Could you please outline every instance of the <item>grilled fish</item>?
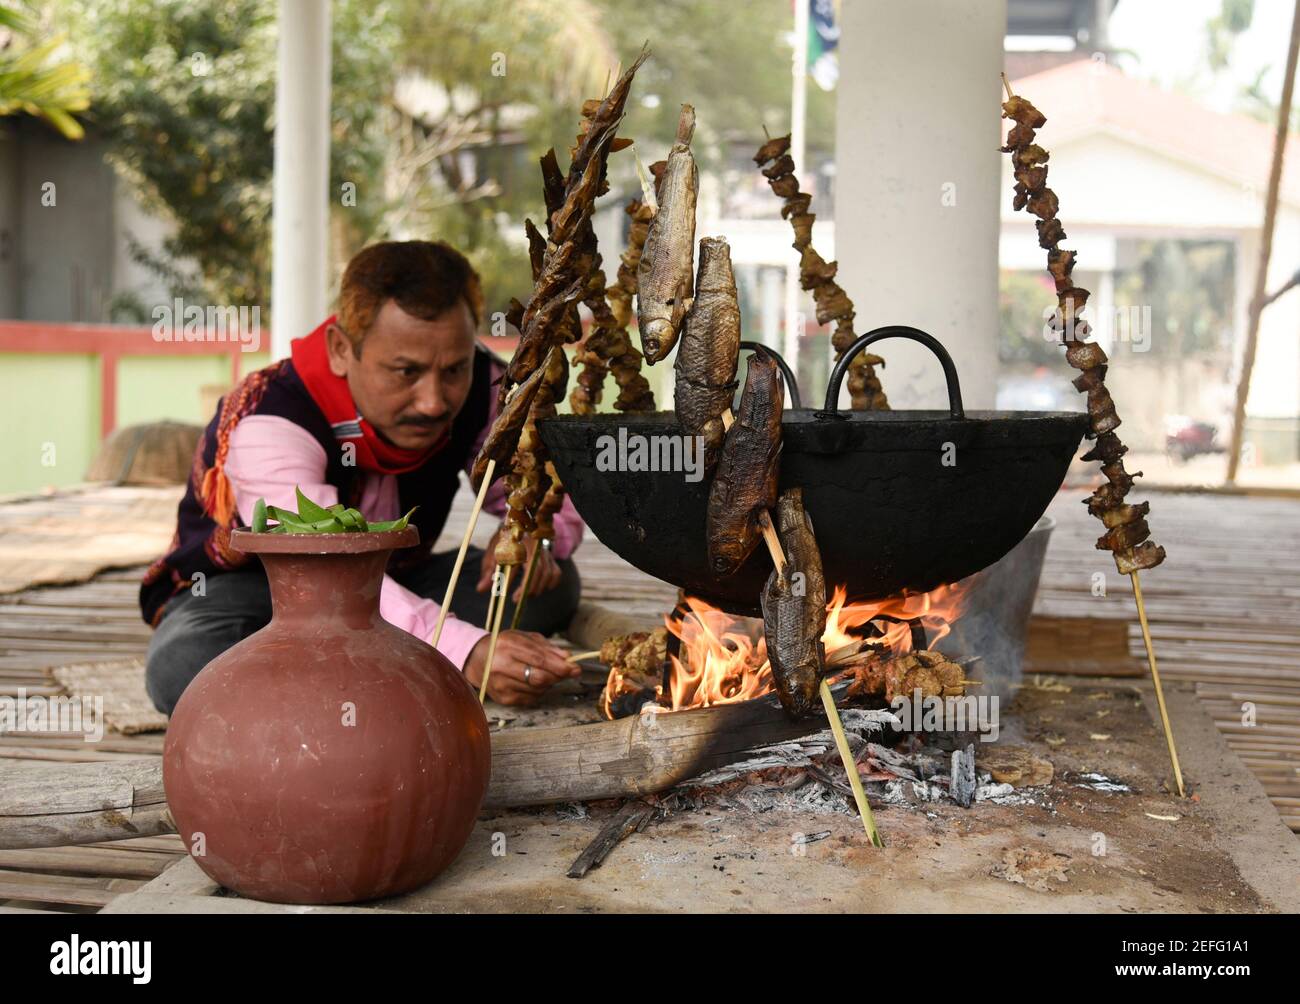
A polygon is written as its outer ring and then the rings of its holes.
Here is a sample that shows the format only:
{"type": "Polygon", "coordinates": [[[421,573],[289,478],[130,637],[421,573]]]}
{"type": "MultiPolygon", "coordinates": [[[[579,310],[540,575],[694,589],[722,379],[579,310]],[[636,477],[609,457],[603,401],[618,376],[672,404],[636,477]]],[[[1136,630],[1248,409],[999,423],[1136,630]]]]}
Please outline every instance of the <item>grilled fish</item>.
{"type": "Polygon", "coordinates": [[[783,391],[777,363],[771,354],[760,349],[751,357],[737,419],[725,436],[717,472],[710,487],[707,511],[707,542],[709,564],[717,575],[729,575],[737,571],[753,551],[762,536],[759,515],[776,504],[783,403],[783,391]]]}
{"type": "Polygon", "coordinates": [[[801,488],[790,488],[781,495],[777,512],[778,532],[787,561],[781,573],[774,569],[768,579],[761,597],[767,651],[773,677],[781,703],[791,718],[804,717],[813,710],[824,669],[822,638],[826,624],[826,591],[820,556],[810,520],[803,507],[801,488]]]}
{"type": "Polygon", "coordinates": [[[676,343],[682,322],[691,302],[695,220],[698,185],[697,167],[689,147],[695,124],[694,109],[683,104],[676,141],[670,152],[664,174],[659,185],[659,206],[651,224],[638,269],[638,326],[644,354],[648,362],[654,363],[666,358],[676,343]]]}
{"type": "Polygon", "coordinates": [[[701,241],[695,300],[685,319],[681,343],[676,359],[675,412],[685,434],[703,436],[705,448],[705,472],[712,472],[717,463],[725,432],[721,415],[731,404],[735,389],[740,336],[740,312],[728,244],[722,238],[705,238],[701,241]]]}

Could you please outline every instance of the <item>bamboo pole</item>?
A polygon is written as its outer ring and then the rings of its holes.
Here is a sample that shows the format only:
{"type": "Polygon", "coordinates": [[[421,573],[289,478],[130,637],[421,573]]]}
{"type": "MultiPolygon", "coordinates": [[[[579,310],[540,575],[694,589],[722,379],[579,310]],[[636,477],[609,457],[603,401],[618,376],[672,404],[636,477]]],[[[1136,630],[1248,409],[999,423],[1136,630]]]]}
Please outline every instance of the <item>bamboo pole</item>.
{"type": "Polygon", "coordinates": [[[482,704],[485,700],[485,696],[500,633],[505,604],[504,596],[508,591],[509,585],[515,566],[509,565],[504,568],[504,576],[501,585],[501,598],[497,603],[492,623],[489,647],[479,691],[479,699],[482,704]]]}
{"type": "MultiPolygon", "coordinates": [[[[833,696],[824,676],[819,687],[821,698],[841,760],[850,783],[866,836],[875,847],[884,847],[883,840],[875,823],[874,817],[861,782],[856,762],[850,749],[833,696]]],[[[787,561],[769,514],[764,512],[761,517],[763,537],[778,574],[783,573],[787,561]]],[[[735,421],[730,408],[724,410],[721,417],[725,428],[729,430],[735,421]]]]}
{"type": "Polygon", "coordinates": [[[1243,444],[1246,407],[1257,348],[1260,318],[1264,304],[1283,166],[1300,44],[1300,0],[1295,5],[1281,100],[1278,111],[1277,125],[1266,199],[1254,293],[1249,306],[1247,339],[1244,348],[1235,404],[1232,436],[1226,478],[1227,484],[1235,484],[1243,444]]]}
{"type": "Polygon", "coordinates": [[[1185,798],[1185,791],[1178,758],[1157,667],[1152,640],[1142,594],[1138,571],[1134,570],[1130,575],[1132,581],[1139,618],[1158,705],[1179,796],[1185,798]]]}
{"type": "Polygon", "coordinates": [[[496,463],[495,459],[490,459],[488,463],[468,521],[448,585],[446,589],[434,632],[430,644],[436,648],[446,620],[454,592],[478,518],[482,509],[488,489],[491,483],[496,463]]]}

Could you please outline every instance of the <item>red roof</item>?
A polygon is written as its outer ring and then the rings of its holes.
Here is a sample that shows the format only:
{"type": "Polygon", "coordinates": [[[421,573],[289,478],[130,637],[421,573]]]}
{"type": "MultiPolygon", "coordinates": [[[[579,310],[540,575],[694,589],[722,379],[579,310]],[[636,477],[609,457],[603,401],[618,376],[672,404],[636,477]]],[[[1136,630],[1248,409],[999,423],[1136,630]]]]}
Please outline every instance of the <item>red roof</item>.
{"type": "MultiPolygon", "coordinates": [[[[1263,197],[1267,187],[1276,126],[1243,115],[1218,113],[1201,105],[1193,97],[1133,78],[1107,63],[1083,59],[1012,81],[1013,91],[1026,97],[1049,119],[1041,134],[1046,149],[1075,137],[1101,130],[1122,136],[1133,143],[1198,166],[1214,174],[1244,186],[1253,185],[1263,197]]],[[[1300,203],[1300,138],[1288,140],[1280,197],[1289,202],[1300,203]]]]}

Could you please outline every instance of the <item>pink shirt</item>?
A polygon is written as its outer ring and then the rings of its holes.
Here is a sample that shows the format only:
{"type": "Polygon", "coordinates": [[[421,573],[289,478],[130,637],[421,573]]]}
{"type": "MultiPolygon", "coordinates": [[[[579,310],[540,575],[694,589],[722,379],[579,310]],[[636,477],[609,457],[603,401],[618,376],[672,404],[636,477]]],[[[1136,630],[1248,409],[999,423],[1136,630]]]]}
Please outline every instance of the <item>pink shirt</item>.
{"type": "MultiPolygon", "coordinates": [[[[313,501],[325,507],[339,502],[336,488],[325,482],[327,459],[323,447],[309,432],[286,418],[250,414],[234,426],[224,471],[233,489],[239,517],[247,526],[257,499],[296,512],[295,486],[313,501]]],[[[385,575],[380,596],[380,613],[387,621],[426,641],[430,640],[441,608],[437,602],[419,596],[385,575]]],[[[358,507],[368,521],[392,520],[400,516],[396,476],[361,471],[361,501],[358,507]]],[[[487,633],[480,627],[448,616],[437,648],[455,665],[462,668],[472,648],[487,633]]],[[[560,558],[568,558],[582,541],[584,525],[567,497],[555,517],[554,553],[560,558]]],[[[485,498],[484,511],[500,517],[506,513],[504,479],[497,479],[485,498]]],[[[493,393],[487,422],[470,457],[477,455],[497,411],[496,398],[493,393]]],[[[478,570],[466,568],[461,574],[477,577],[478,570]]]]}

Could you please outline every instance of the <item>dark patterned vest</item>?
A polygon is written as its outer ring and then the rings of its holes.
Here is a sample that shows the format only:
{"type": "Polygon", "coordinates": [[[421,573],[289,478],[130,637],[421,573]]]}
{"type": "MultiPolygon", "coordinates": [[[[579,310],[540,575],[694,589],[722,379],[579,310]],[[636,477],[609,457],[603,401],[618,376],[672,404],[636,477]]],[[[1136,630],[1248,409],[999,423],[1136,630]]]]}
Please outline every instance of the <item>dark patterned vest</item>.
{"type": "MultiPolygon", "coordinates": [[[[251,374],[223,398],[197,447],[186,492],[179,505],[177,527],[169,552],[146,570],[139,597],[143,620],[156,626],[170,597],[191,586],[195,573],[211,576],[251,565],[261,571],[261,563],[229,547],[230,532],[241,522],[235,513],[223,524],[208,514],[201,499],[203,482],[225,450],[231,430],[239,419],[251,414],[283,417],[308,431],[321,445],[328,460],[324,480],[337,489],[340,501],[356,506],[361,494],[360,469],[345,465],[335,434],[287,358],[251,374]]],[[[420,531],[420,544],[393,554],[389,568],[406,568],[426,560],[444,525],[459,484],[459,474],[469,461],[475,442],[487,423],[493,376],[492,356],[480,345],[474,356],[472,385],[466,403],[453,422],[449,442],[418,469],[397,476],[400,513],[419,506],[411,521],[420,531]]]]}

